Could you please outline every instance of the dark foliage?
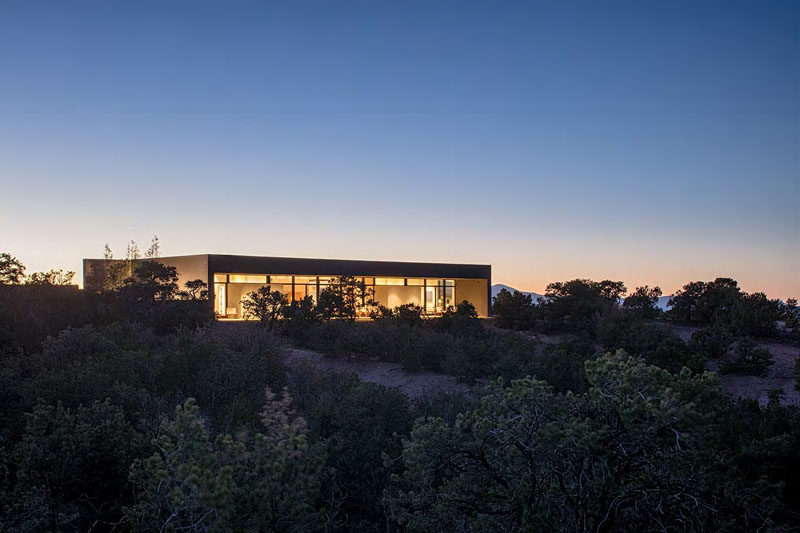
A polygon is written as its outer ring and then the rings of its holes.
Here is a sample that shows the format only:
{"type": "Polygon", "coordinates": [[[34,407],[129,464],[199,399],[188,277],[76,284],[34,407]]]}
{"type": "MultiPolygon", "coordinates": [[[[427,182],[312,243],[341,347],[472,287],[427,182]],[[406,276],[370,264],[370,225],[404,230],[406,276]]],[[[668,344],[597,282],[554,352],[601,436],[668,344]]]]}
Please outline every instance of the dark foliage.
{"type": "Polygon", "coordinates": [[[742,337],[736,341],[735,346],[726,355],[722,360],[720,367],[720,372],[747,375],[764,376],[774,363],[771,355],[768,350],[758,347],[752,339],[748,337],[742,337]]]}
{"type": "MultiPolygon", "coordinates": [[[[254,323],[209,323],[200,283],[179,292],[170,271],[148,266],[117,292],[100,293],[47,286],[0,287],[2,351],[0,372],[0,531],[233,530],[237,531],[558,530],[784,530],[797,526],[800,497],[800,413],[773,393],[767,406],[725,398],[710,374],[699,374],[704,360],[716,357],[736,371],[763,372],[768,362],[750,338],[730,337],[730,323],[714,322],[685,343],[656,321],[646,321],[642,306],[620,305],[621,283],[576,281],[555,285],[542,309],[532,307],[535,325],[565,331],[568,342],[546,345],[523,335],[486,327],[467,303],[433,319],[423,318],[413,305],[383,313],[376,321],[325,320],[309,298],[284,307],[274,333],[254,323]],[[294,341],[334,355],[401,362],[406,368],[445,371],[467,382],[503,377],[473,397],[439,393],[410,404],[401,392],[302,365],[286,373],[282,361],[287,348],[277,331],[294,341]],[[635,355],[598,356],[622,348],[635,355]]],[[[738,323],[759,323],[771,314],[730,312],[738,323]]],[[[751,310],[771,306],[756,295],[746,306],[751,310]]],[[[733,293],[723,282],[715,298],[723,301],[733,293]]]]}
{"type": "Polygon", "coordinates": [[[606,280],[600,282],[584,279],[577,279],[569,281],[548,284],[546,291],[535,310],[535,321],[540,328],[545,331],[556,330],[567,330],[585,334],[593,335],[597,317],[611,309],[618,307],[622,298],[626,292],[626,288],[623,282],[606,280]]]}
{"type": "Polygon", "coordinates": [[[509,377],[518,377],[526,372],[536,353],[538,345],[535,341],[516,335],[509,335],[485,328],[473,314],[471,309],[464,307],[459,313],[458,309],[437,318],[422,320],[421,325],[413,325],[397,317],[368,322],[330,321],[313,324],[304,329],[303,345],[331,355],[401,363],[409,371],[431,370],[449,373],[469,383],[488,375],[503,375],[509,377]]]}
{"type": "Polygon", "coordinates": [[[492,309],[495,324],[500,328],[518,330],[527,330],[532,328],[534,324],[534,304],[530,295],[515,291],[511,293],[507,289],[503,288],[493,300],[492,309]]]}
{"type": "Polygon", "coordinates": [[[643,357],[647,362],[673,372],[679,372],[684,366],[696,373],[703,371],[706,359],[704,353],[691,347],[666,327],[659,324],[644,322],[638,317],[638,313],[625,309],[615,309],[607,312],[599,317],[596,325],[597,339],[607,352],[619,349],[643,357]]]}
{"type": "Polygon", "coordinates": [[[795,388],[799,390],[800,390],[800,357],[799,357],[795,359],[794,368],[794,374],[796,383],[795,384],[795,388]]]}
{"type": "Polygon", "coordinates": [[[48,336],[52,336],[69,327],[77,327],[88,324],[107,324],[121,317],[114,294],[99,294],[80,290],[75,286],[64,286],[44,284],[38,285],[0,285],[0,357],[8,353],[15,353],[21,350],[28,354],[35,351],[48,336]]]}
{"type": "Polygon", "coordinates": [[[720,326],[708,326],[694,332],[691,337],[690,348],[696,353],[700,354],[706,359],[719,359],[727,354],[730,346],[734,339],[728,329],[720,326]]]}
{"type": "Polygon", "coordinates": [[[635,313],[642,318],[655,318],[661,314],[661,310],[658,306],[658,300],[662,295],[661,287],[655,287],[651,288],[646,285],[642,287],[637,287],[633,293],[625,298],[623,303],[623,307],[635,313]]]}
{"type": "Polygon", "coordinates": [[[688,283],[671,298],[669,304],[671,308],[666,316],[677,321],[716,325],[728,328],[734,335],[770,336],[776,332],[776,324],[784,315],[784,308],[780,301],[768,299],[762,292],[749,294],[741,291],[736,281],[729,278],[718,278],[710,282],[697,281],[688,283]]]}

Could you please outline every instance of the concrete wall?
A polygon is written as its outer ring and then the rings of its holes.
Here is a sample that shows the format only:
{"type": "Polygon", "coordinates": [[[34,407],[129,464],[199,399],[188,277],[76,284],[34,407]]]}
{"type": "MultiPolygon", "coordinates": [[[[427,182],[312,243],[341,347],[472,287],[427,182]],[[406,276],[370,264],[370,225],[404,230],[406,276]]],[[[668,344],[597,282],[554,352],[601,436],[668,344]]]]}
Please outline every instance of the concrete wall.
{"type": "Polygon", "coordinates": [[[488,316],[489,312],[488,295],[488,281],[484,279],[455,279],[455,296],[457,303],[466,300],[474,305],[479,316],[488,316]]]}

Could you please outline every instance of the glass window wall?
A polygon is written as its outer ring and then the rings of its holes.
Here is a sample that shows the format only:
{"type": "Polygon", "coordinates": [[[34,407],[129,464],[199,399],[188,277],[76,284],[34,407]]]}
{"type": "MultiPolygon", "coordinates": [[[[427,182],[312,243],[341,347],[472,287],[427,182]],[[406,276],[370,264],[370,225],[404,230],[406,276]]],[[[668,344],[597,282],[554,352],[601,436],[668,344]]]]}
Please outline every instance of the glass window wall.
{"type": "MultiPolygon", "coordinates": [[[[260,287],[269,285],[273,291],[279,291],[284,294],[289,302],[298,301],[309,296],[316,302],[320,291],[330,284],[330,280],[339,277],[330,275],[318,275],[256,274],[234,273],[218,274],[213,275],[215,296],[214,309],[217,315],[224,318],[242,318],[241,301],[248,293],[256,290],[260,287]]],[[[425,314],[440,314],[457,304],[455,279],[430,278],[376,277],[355,276],[356,279],[365,283],[375,305],[381,305],[391,308],[408,304],[416,305],[422,308],[425,314]]],[[[368,302],[364,301],[357,315],[366,317],[369,313],[368,302]]]]}

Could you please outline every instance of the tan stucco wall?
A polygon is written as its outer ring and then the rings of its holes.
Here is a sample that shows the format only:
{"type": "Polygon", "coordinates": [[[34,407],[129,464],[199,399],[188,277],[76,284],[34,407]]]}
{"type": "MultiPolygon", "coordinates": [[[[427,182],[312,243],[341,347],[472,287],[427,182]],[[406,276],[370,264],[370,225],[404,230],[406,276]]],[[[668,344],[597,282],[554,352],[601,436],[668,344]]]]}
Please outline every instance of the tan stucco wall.
{"type": "Polygon", "coordinates": [[[178,283],[182,290],[186,282],[192,280],[199,279],[207,283],[213,283],[213,281],[209,282],[208,275],[208,255],[199,255],[197,256],[171,257],[161,258],[156,259],[163,264],[176,267],[179,277],[178,283]]]}
{"type": "Polygon", "coordinates": [[[488,285],[487,280],[481,279],[455,279],[455,293],[456,301],[459,302],[466,300],[474,305],[479,316],[488,316],[488,285]]]}
{"type": "MultiPolygon", "coordinates": [[[[209,283],[208,274],[208,255],[196,255],[194,256],[188,256],[157,258],[157,261],[168,266],[172,266],[176,267],[178,274],[178,282],[180,290],[184,290],[184,284],[188,281],[199,279],[206,283],[209,283]]],[[[106,268],[112,263],[120,260],[88,259],[84,259],[83,263],[84,269],[84,286],[87,287],[91,284],[87,283],[91,278],[93,271],[106,268]]],[[[103,287],[90,287],[96,289],[103,287]]]]}

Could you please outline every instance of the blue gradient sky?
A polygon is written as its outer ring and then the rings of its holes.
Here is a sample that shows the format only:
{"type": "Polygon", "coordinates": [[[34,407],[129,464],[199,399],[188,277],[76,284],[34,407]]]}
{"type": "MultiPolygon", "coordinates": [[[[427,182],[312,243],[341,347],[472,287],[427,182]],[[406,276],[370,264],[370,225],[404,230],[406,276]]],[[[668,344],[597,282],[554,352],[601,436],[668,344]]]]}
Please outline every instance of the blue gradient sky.
{"type": "Polygon", "coordinates": [[[800,2],[466,2],[251,2],[48,2],[0,1],[0,246],[36,270],[58,267],[79,270],[81,257],[99,256],[106,241],[120,254],[129,238],[145,244],[157,232],[165,255],[205,252],[269,255],[492,263],[495,281],[540,293],[549,281],[582,277],[623,279],[630,286],[659,283],[668,293],[690,280],[733,275],[747,291],[764,290],[772,297],[800,296],[800,2]]]}

